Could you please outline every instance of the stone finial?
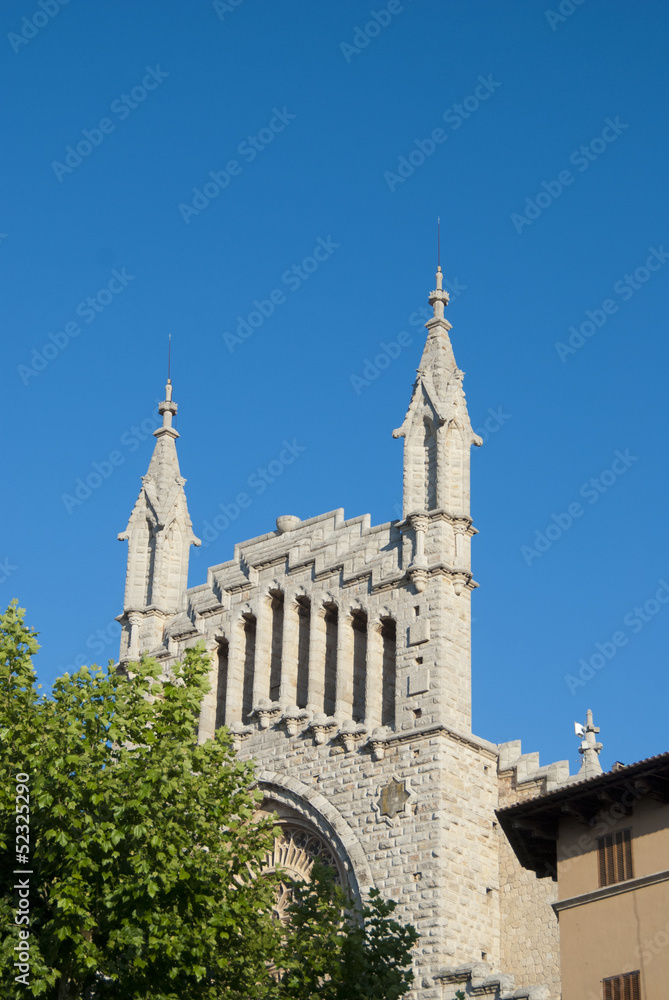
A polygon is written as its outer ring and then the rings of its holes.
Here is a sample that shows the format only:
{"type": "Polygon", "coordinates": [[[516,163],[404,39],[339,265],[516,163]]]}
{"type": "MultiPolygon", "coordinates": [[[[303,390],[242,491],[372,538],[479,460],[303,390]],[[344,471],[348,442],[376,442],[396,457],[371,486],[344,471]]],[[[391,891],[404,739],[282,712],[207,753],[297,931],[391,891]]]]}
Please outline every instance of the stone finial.
{"type": "Polygon", "coordinates": [[[165,434],[167,434],[175,439],[179,436],[178,432],[172,427],[172,418],[177,414],[177,404],[172,401],[172,393],[173,389],[171,379],[168,378],[165,390],[165,399],[159,405],[159,412],[163,418],[163,424],[153,432],[155,437],[159,438],[165,434]]]}
{"type": "Polygon", "coordinates": [[[429,302],[433,307],[434,318],[440,319],[444,319],[444,309],[449,301],[449,293],[442,289],[443,276],[442,271],[440,266],[438,266],[436,276],[436,289],[430,293],[429,302]]]}
{"type": "Polygon", "coordinates": [[[594,727],[592,710],[588,709],[585,726],[575,723],[575,733],[582,740],[578,752],[584,756],[579,774],[586,779],[603,773],[599,758],[599,754],[603,746],[601,742],[596,741],[596,736],[600,731],[599,727],[594,727]]]}
{"type": "Polygon", "coordinates": [[[276,518],[277,531],[281,534],[291,531],[301,523],[301,519],[295,515],[281,515],[276,518]]]}

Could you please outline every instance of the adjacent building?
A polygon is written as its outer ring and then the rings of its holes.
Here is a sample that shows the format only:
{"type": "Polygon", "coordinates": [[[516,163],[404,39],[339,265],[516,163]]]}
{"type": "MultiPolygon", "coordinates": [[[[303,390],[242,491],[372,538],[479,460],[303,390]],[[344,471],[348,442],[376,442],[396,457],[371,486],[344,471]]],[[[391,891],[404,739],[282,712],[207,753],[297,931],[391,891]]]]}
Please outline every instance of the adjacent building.
{"type": "Polygon", "coordinates": [[[562,1000],[659,1000],[669,995],[669,752],[629,766],[617,765],[613,770],[499,810],[498,814],[502,827],[523,866],[540,877],[557,878],[558,898],[552,905],[560,924],[562,1000]]]}

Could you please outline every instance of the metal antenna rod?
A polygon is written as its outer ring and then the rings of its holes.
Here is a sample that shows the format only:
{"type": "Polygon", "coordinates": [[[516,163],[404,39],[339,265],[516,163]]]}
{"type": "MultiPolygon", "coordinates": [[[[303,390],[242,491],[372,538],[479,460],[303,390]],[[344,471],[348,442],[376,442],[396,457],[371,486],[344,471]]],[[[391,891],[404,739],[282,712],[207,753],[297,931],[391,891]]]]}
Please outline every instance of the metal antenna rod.
{"type": "Polygon", "coordinates": [[[438,217],[438,267],[440,267],[440,217],[438,217]]]}
{"type": "Polygon", "coordinates": [[[171,358],[171,332],[168,336],[168,382],[170,382],[171,358]]]}

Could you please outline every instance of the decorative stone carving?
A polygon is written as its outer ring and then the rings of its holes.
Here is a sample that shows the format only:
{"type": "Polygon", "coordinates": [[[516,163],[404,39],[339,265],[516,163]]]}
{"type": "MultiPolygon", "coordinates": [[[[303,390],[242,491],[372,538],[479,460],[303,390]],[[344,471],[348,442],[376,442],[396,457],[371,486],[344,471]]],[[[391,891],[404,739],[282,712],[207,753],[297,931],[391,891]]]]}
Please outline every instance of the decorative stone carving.
{"type": "Polygon", "coordinates": [[[336,882],[341,885],[342,876],[335,854],[323,838],[313,831],[292,825],[285,825],[281,835],[275,840],[272,852],[267,855],[264,870],[268,872],[274,871],[278,868],[290,877],[282,881],[274,904],[273,911],[275,917],[285,923],[287,919],[286,910],[292,895],[291,881],[304,882],[309,881],[311,870],[316,859],[322,864],[333,867],[337,873],[336,882]]]}
{"type": "Polygon", "coordinates": [[[405,806],[410,797],[410,793],[406,790],[406,782],[393,778],[381,791],[379,802],[379,811],[381,816],[386,816],[392,819],[405,809],[405,806]]]}
{"type": "Polygon", "coordinates": [[[240,722],[233,722],[229,727],[233,740],[233,747],[235,750],[239,750],[240,746],[253,734],[254,730],[252,726],[246,725],[240,722]]]}
{"type": "Polygon", "coordinates": [[[343,745],[347,753],[356,749],[366,736],[367,732],[367,727],[361,723],[356,723],[351,720],[347,720],[341,727],[338,734],[338,738],[343,745]]]}
{"type": "Polygon", "coordinates": [[[309,718],[309,714],[306,710],[298,708],[296,705],[290,705],[284,711],[282,715],[281,720],[285,725],[288,735],[293,736],[297,734],[300,724],[309,718]]]}
{"type": "Polygon", "coordinates": [[[301,523],[301,519],[294,515],[283,515],[276,518],[277,531],[282,534],[292,530],[301,523]]]}
{"type": "Polygon", "coordinates": [[[412,513],[407,519],[415,533],[414,557],[408,571],[417,593],[424,592],[428,577],[428,565],[424,550],[425,535],[429,522],[428,516],[424,514],[412,513]]]}
{"type": "Polygon", "coordinates": [[[368,742],[374,760],[382,760],[385,754],[386,744],[386,738],[390,732],[390,728],[383,726],[374,729],[368,742]]]}
{"type": "Polygon", "coordinates": [[[276,716],[280,713],[281,707],[279,703],[270,701],[268,698],[261,698],[258,705],[254,707],[251,714],[257,717],[261,729],[267,729],[276,716]]]}
{"type": "Polygon", "coordinates": [[[312,719],[307,728],[313,732],[315,743],[321,745],[334,735],[338,727],[337,721],[333,717],[329,717],[322,713],[317,713],[312,719]]]}

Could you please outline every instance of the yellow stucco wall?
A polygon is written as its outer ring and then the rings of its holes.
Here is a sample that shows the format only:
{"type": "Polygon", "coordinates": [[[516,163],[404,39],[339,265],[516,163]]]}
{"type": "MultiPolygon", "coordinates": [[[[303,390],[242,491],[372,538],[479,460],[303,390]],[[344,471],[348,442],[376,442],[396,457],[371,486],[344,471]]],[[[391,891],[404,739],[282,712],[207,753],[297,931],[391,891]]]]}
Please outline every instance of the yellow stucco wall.
{"type": "MultiPolygon", "coordinates": [[[[602,1000],[601,979],[639,969],[642,1000],[664,1000],[669,994],[669,882],[663,881],[564,909],[559,913],[563,1000],[602,1000]]],[[[642,799],[633,804],[633,815],[621,815],[615,807],[603,811],[591,828],[570,817],[561,824],[558,845],[558,899],[562,900],[599,890],[597,848],[597,837],[631,826],[634,879],[669,869],[669,806],[653,799],[642,799]]]]}

